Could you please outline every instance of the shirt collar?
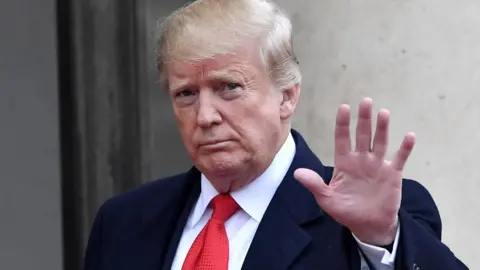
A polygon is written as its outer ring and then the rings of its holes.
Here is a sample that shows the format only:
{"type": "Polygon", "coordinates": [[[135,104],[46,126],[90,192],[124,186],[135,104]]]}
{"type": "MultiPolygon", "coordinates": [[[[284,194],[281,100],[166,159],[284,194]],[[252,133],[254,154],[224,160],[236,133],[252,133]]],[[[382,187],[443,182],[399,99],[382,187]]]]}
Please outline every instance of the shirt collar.
{"type": "MultiPolygon", "coordinates": [[[[231,196],[248,215],[256,221],[260,222],[268,206],[276,191],[286,174],[295,156],[296,148],[294,140],[290,133],[286,140],[265,172],[256,179],[246,186],[239,190],[231,192],[231,196]]],[[[201,178],[201,192],[198,200],[195,206],[188,225],[192,227],[196,225],[202,217],[210,202],[215,196],[219,194],[209,180],[202,173],[201,178]]]]}

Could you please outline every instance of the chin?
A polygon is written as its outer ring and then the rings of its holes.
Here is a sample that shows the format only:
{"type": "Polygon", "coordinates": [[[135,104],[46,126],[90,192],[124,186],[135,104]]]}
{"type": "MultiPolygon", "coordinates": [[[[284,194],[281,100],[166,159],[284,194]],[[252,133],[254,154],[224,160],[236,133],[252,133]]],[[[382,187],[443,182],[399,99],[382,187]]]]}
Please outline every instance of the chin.
{"type": "Polygon", "coordinates": [[[200,170],[206,174],[222,176],[225,175],[239,174],[238,173],[245,169],[246,159],[238,156],[231,153],[223,152],[214,152],[216,153],[211,153],[200,158],[197,163],[200,170]]]}

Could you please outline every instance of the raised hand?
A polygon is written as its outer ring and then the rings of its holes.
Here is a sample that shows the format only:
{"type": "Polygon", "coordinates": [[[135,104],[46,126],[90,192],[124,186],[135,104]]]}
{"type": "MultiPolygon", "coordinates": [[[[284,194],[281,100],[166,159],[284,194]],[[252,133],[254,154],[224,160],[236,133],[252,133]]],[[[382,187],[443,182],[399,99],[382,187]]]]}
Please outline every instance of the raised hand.
{"type": "Polygon", "coordinates": [[[316,173],[308,169],[297,169],[294,174],[295,178],[304,185],[312,192],[321,208],[337,221],[347,227],[362,242],[374,245],[387,245],[394,241],[398,225],[398,212],[400,207],[402,187],[402,171],[414,144],[415,138],[413,133],[408,133],[391,161],[385,160],[388,144],[389,111],[381,110],[378,114],[375,136],[372,143],[372,100],[366,97],[360,104],[356,133],[356,148],[352,151],[350,135],[350,109],[348,105],[342,105],[338,110],[336,121],[335,140],[334,173],[329,185],[325,184],[322,178],[316,173]]]}

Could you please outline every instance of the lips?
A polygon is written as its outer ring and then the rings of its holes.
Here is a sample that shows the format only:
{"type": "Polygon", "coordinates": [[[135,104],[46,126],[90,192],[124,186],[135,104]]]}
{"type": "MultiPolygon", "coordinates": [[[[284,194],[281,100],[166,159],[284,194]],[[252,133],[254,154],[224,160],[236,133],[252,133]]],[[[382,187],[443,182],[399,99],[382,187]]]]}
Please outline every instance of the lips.
{"type": "Polygon", "coordinates": [[[218,145],[224,143],[229,142],[229,140],[211,140],[213,141],[208,141],[202,142],[197,145],[201,146],[209,146],[218,145]]]}
{"type": "Polygon", "coordinates": [[[207,149],[212,150],[218,149],[222,149],[229,146],[231,141],[232,140],[210,140],[208,141],[204,141],[198,144],[197,144],[199,148],[207,150],[207,149]]]}

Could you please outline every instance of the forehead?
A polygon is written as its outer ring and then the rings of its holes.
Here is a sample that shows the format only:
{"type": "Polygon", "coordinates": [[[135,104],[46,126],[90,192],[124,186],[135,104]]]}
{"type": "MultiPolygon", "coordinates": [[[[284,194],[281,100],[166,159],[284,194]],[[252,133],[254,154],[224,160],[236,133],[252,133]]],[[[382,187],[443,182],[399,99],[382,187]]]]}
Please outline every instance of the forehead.
{"type": "Polygon", "coordinates": [[[257,54],[244,50],[237,50],[237,51],[230,53],[216,55],[213,57],[194,61],[186,59],[179,59],[167,65],[166,70],[169,83],[170,89],[174,89],[188,83],[192,83],[204,80],[211,79],[229,77],[241,77],[246,78],[254,76],[263,71],[263,67],[259,51],[257,54]]]}

